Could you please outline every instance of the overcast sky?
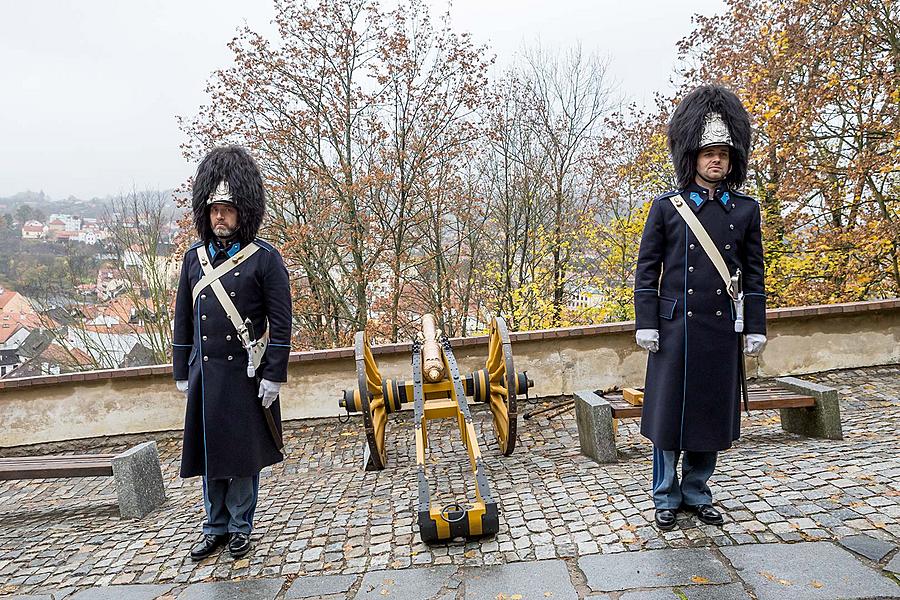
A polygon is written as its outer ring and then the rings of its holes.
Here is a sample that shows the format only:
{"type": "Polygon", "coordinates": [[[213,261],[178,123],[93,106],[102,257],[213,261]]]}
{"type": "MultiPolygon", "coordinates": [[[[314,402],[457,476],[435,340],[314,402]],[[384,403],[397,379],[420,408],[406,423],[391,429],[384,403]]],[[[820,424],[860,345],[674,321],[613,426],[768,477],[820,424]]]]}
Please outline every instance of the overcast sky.
{"type": "MultiPolygon", "coordinates": [[[[0,24],[0,198],[25,190],[44,191],[55,199],[74,195],[84,199],[138,189],[175,188],[196,168],[183,160],[178,145],[184,141],[174,115],[192,115],[205,100],[204,85],[212,72],[229,64],[230,54],[225,45],[244,21],[259,32],[271,32],[271,0],[143,0],[134,3],[117,0],[30,0],[3,2],[0,24]]],[[[564,49],[580,41],[584,50],[598,52],[609,57],[611,74],[623,96],[640,103],[649,101],[655,91],[670,92],[670,78],[675,61],[675,43],[691,31],[691,15],[723,13],[723,0],[621,2],[609,0],[455,0],[451,9],[454,29],[471,32],[477,41],[488,44],[497,55],[498,66],[511,63],[522,46],[539,40],[543,47],[564,49]]],[[[445,0],[429,1],[440,13],[448,6],[445,0]]]]}

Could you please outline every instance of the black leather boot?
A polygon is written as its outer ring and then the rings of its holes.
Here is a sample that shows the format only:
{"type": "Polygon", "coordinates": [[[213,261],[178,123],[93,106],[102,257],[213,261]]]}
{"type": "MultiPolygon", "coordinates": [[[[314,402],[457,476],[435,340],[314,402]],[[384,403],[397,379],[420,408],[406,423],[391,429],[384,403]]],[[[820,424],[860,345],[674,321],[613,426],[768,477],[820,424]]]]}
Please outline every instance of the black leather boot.
{"type": "Polygon", "coordinates": [[[198,561],[211,555],[226,542],[228,535],[203,534],[199,541],[191,548],[190,555],[194,561],[198,561]]]}
{"type": "Polygon", "coordinates": [[[233,558],[238,558],[247,554],[251,548],[250,534],[237,532],[232,534],[228,545],[229,551],[233,558]]]}
{"type": "Polygon", "coordinates": [[[687,509],[696,514],[699,520],[706,524],[715,525],[721,525],[724,523],[724,519],[721,513],[710,504],[704,504],[700,505],[686,505],[687,509]]]}
{"type": "Polygon", "coordinates": [[[659,529],[664,530],[670,530],[674,528],[676,524],[676,511],[669,509],[656,509],[654,520],[659,529]]]}

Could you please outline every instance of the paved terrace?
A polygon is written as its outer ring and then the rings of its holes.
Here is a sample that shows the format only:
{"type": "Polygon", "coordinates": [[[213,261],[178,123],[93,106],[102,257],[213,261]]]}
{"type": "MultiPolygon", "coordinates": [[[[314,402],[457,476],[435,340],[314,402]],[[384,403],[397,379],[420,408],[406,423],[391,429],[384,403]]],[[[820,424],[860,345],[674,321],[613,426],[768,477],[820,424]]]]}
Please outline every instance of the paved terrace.
{"type": "MultiPolygon", "coordinates": [[[[63,442],[2,450],[2,454],[117,452],[145,439],[157,439],[169,498],[163,507],[140,521],[120,520],[111,478],[0,482],[0,596],[39,598],[299,598],[303,597],[424,599],[603,598],[785,598],[900,597],[895,575],[900,569],[900,447],[900,365],[820,373],[805,378],[840,389],[844,441],[808,439],[782,432],[776,411],[761,411],[744,420],[744,434],[736,448],[722,454],[712,484],[717,503],[728,511],[724,528],[700,525],[689,515],[680,516],[677,529],[661,534],[652,525],[653,512],[647,489],[651,477],[650,448],[633,419],[619,425],[619,464],[599,466],[579,454],[573,412],[521,421],[515,455],[503,458],[492,442],[488,412],[474,411],[492,488],[502,505],[500,533],[493,539],[428,546],[419,542],[414,517],[415,490],[413,428],[408,411],[393,419],[388,427],[389,469],[382,472],[362,472],[362,424],[328,419],[289,422],[286,426],[287,461],[263,473],[252,554],[236,562],[226,553],[194,564],[186,555],[198,534],[203,512],[198,479],[182,480],[177,476],[180,442],[178,432],[63,442]]],[[[450,499],[465,492],[467,458],[448,427],[435,431],[428,475],[437,496],[450,499]]]]}

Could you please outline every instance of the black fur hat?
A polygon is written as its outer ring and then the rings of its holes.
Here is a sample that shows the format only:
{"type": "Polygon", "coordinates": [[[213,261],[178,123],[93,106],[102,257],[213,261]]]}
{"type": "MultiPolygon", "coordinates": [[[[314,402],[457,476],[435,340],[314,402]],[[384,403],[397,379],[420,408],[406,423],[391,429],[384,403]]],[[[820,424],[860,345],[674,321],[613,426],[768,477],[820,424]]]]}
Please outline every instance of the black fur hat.
{"type": "Polygon", "coordinates": [[[696,161],[705,122],[708,113],[718,113],[726,125],[730,136],[731,156],[730,160],[731,168],[726,178],[726,182],[732,190],[740,187],[746,179],[751,135],[749,116],[739,98],[731,91],[721,85],[704,85],[695,89],[684,98],[673,113],[668,128],[668,143],[679,186],[682,189],[694,180],[696,172],[696,161]]]}
{"type": "Polygon", "coordinates": [[[265,197],[262,178],[259,168],[247,150],[239,146],[224,146],[212,149],[201,162],[194,179],[192,190],[193,221],[198,234],[205,243],[212,240],[214,236],[210,222],[207,201],[216,190],[221,182],[226,182],[233,202],[238,212],[238,227],[237,236],[242,245],[254,240],[265,215],[265,197]]]}

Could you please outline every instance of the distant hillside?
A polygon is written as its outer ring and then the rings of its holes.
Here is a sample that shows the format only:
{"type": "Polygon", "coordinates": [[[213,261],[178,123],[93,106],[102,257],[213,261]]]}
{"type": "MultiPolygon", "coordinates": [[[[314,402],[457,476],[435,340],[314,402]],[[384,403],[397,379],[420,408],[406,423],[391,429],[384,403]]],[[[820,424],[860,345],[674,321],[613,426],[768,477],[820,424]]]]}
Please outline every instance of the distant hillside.
{"type": "MultiPolygon", "coordinates": [[[[73,196],[63,199],[53,199],[42,191],[35,192],[30,191],[20,192],[8,197],[0,197],[0,215],[7,213],[14,214],[17,208],[22,205],[28,205],[39,209],[46,215],[57,213],[77,215],[83,217],[99,218],[105,215],[107,210],[115,196],[107,196],[103,198],[93,198],[89,200],[83,200],[73,196]]],[[[176,213],[175,203],[173,202],[170,216],[176,213]]],[[[166,190],[165,194],[171,194],[171,190],[166,190]]]]}

